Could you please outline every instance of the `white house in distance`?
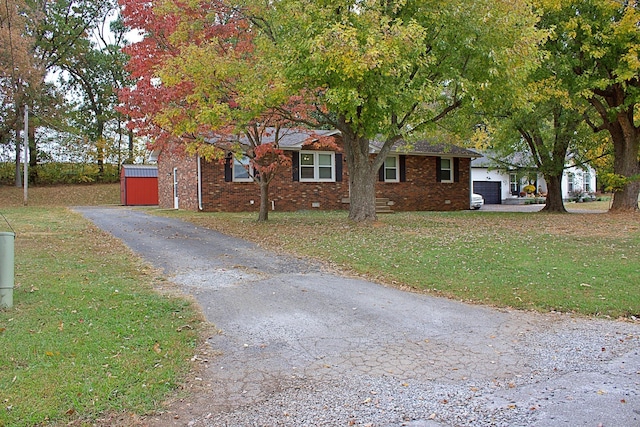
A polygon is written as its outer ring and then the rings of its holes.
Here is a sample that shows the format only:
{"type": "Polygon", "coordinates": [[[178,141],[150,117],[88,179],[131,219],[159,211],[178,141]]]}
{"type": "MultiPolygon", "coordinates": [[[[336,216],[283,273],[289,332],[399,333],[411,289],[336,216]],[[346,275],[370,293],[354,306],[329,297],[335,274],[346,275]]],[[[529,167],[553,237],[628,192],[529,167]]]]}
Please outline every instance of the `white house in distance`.
{"type": "MultiPolygon", "coordinates": [[[[545,195],[547,191],[547,184],[542,175],[529,167],[519,166],[525,163],[526,155],[516,154],[507,162],[494,159],[489,153],[471,161],[471,175],[473,192],[483,196],[486,204],[498,204],[521,203],[523,199],[524,187],[532,184],[536,189],[537,194],[545,195]]],[[[562,191],[564,200],[570,200],[578,193],[593,193],[596,189],[596,171],[589,165],[580,167],[570,166],[565,168],[562,180],[562,191]]]]}

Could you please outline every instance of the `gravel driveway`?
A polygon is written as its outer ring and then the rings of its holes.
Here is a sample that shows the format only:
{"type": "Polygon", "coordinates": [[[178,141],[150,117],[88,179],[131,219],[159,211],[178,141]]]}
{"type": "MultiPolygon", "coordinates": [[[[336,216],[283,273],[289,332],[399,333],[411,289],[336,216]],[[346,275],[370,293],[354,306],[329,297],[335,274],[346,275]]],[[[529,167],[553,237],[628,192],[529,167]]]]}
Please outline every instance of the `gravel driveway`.
{"type": "Polygon", "coordinates": [[[172,283],[197,299],[207,319],[222,332],[210,339],[211,353],[193,358],[206,361],[203,375],[191,381],[201,383],[200,392],[175,406],[175,412],[147,420],[150,425],[213,426],[399,426],[422,427],[459,426],[640,426],[640,324],[576,318],[559,314],[544,315],[481,307],[399,290],[357,279],[340,277],[307,260],[274,255],[249,243],[180,221],[149,215],[140,210],[123,208],[77,208],[79,212],[121,240],[155,266],[161,268],[172,283]]]}

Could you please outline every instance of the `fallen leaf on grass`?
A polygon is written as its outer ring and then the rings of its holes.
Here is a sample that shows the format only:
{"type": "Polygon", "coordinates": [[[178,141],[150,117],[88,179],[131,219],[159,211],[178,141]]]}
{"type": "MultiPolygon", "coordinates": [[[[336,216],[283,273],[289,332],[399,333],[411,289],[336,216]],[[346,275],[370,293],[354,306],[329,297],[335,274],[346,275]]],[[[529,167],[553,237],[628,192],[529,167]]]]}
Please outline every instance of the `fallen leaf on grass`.
{"type": "Polygon", "coordinates": [[[160,344],[157,342],[156,342],[153,347],[153,351],[159,354],[160,354],[162,350],[161,349],[160,344]]]}

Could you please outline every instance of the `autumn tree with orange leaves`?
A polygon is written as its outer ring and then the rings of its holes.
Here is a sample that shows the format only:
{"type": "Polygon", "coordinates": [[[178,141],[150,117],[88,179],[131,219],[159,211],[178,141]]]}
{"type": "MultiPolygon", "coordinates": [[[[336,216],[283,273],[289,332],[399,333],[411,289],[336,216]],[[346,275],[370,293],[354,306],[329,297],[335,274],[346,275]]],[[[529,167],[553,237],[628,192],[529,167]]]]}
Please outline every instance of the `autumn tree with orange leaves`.
{"type": "Polygon", "coordinates": [[[288,131],[288,123],[279,112],[278,108],[290,102],[290,94],[264,58],[257,56],[250,21],[238,10],[220,1],[206,2],[184,2],[165,0],[151,4],[125,0],[123,14],[127,26],[142,31],[143,39],[126,49],[131,58],[128,67],[136,83],[134,87],[123,90],[120,95],[126,114],[132,118],[131,126],[139,133],[148,136],[156,149],[168,148],[167,144],[176,142],[189,153],[199,155],[209,160],[223,160],[230,155],[251,160],[245,165],[260,189],[259,221],[268,220],[269,184],[285,165],[290,165],[290,160],[279,147],[279,141],[288,131]]]}

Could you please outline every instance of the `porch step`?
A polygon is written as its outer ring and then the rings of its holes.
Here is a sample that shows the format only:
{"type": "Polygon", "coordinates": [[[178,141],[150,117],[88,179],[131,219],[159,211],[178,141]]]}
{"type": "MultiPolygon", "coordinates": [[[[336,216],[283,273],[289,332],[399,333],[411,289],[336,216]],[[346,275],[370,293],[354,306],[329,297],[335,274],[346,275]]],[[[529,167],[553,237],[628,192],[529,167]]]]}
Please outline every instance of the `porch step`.
{"type": "Polygon", "coordinates": [[[389,204],[389,199],[387,198],[376,198],[376,213],[384,214],[385,213],[394,213],[389,204]]]}

